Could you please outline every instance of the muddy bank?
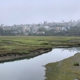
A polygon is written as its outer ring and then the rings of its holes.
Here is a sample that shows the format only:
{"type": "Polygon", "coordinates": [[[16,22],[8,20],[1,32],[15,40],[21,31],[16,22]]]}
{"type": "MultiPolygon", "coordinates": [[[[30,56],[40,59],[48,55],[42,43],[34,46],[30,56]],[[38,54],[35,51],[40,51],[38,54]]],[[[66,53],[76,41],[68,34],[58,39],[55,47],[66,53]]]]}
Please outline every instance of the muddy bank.
{"type": "Polygon", "coordinates": [[[44,53],[46,53],[52,50],[51,48],[41,48],[37,49],[32,51],[32,50],[28,52],[30,53],[18,53],[20,52],[13,53],[15,52],[7,53],[1,53],[0,56],[0,62],[4,62],[5,61],[17,59],[24,58],[28,58],[40,55],[44,53]]]}
{"type": "Polygon", "coordinates": [[[79,53],[75,54],[75,55],[71,57],[58,62],[52,63],[50,63],[45,66],[46,68],[46,76],[45,74],[46,78],[45,80],[80,80],[80,53],[79,53]],[[76,65],[77,62],[78,65],[76,65]]]}

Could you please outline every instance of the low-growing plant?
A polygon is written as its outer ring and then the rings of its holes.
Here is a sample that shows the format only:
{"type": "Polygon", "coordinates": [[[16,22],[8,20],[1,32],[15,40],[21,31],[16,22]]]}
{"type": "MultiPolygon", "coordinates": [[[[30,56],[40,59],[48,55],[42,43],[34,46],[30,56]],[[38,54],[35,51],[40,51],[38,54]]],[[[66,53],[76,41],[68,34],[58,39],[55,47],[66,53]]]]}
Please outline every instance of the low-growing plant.
{"type": "Polygon", "coordinates": [[[79,66],[79,64],[80,63],[76,62],[75,61],[74,66],[79,66]]]}

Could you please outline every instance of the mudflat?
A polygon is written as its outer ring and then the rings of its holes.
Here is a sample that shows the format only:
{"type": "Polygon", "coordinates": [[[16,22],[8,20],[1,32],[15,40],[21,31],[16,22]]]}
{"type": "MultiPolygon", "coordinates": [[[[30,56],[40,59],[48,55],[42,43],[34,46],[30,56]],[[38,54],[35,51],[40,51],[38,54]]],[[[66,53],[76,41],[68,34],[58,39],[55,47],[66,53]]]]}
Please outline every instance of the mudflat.
{"type": "Polygon", "coordinates": [[[73,56],[58,62],[52,63],[50,63],[45,66],[46,68],[46,76],[45,74],[46,78],[45,80],[80,80],[80,53],[77,53],[73,56]]]}

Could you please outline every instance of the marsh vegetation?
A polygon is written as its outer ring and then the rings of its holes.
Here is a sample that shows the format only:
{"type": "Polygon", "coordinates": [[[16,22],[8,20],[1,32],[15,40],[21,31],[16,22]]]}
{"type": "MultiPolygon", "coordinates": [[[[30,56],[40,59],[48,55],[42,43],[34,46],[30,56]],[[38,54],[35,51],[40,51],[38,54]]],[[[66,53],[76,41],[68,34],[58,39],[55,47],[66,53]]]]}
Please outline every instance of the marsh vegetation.
{"type": "Polygon", "coordinates": [[[51,36],[0,36],[0,54],[3,53],[11,53],[12,52],[17,53],[15,52],[24,53],[29,53],[30,50],[35,50],[36,49],[43,48],[58,47],[69,47],[76,46],[80,46],[80,37],[63,37],[59,36],[61,37],[51,36]]]}
{"type": "Polygon", "coordinates": [[[69,58],[53,63],[50,63],[46,65],[46,80],[79,80],[80,78],[80,65],[79,67],[80,61],[80,53],[78,53],[73,56],[69,58]]]}
{"type": "Polygon", "coordinates": [[[12,57],[10,56],[14,56],[14,59],[17,54],[18,57],[15,58],[19,58],[19,56],[25,57],[25,55],[29,54],[28,55],[30,56],[29,57],[32,55],[33,57],[35,52],[37,49],[37,53],[39,53],[35,55],[41,54],[45,52],[50,51],[52,48],[61,47],[71,47],[76,46],[74,47],[79,46],[80,46],[80,37],[65,37],[57,36],[59,37],[55,36],[0,36],[0,57],[9,56],[11,57],[7,57],[10,58],[12,57]],[[32,54],[30,55],[29,55],[30,53],[32,54]],[[48,50],[49,48],[50,50],[48,50]],[[22,56],[23,54],[24,56],[22,56]]]}

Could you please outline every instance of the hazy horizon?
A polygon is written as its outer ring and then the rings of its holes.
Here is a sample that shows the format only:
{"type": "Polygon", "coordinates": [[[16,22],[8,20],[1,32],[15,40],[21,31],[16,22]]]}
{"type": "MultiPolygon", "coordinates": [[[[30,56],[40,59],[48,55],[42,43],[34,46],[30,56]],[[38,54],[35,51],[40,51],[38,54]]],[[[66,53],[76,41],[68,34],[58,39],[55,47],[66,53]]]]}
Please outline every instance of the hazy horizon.
{"type": "Polygon", "coordinates": [[[51,22],[61,22],[62,20],[66,21],[75,20],[79,20],[80,18],[80,0],[43,0],[45,1],[41,0],[5,0],[7,1],[3,0],[0,0],[0,24],[8,25],[19,24],[24,24],[41,23],[39,22],[43,23],[44,21],[51,22]]]}

